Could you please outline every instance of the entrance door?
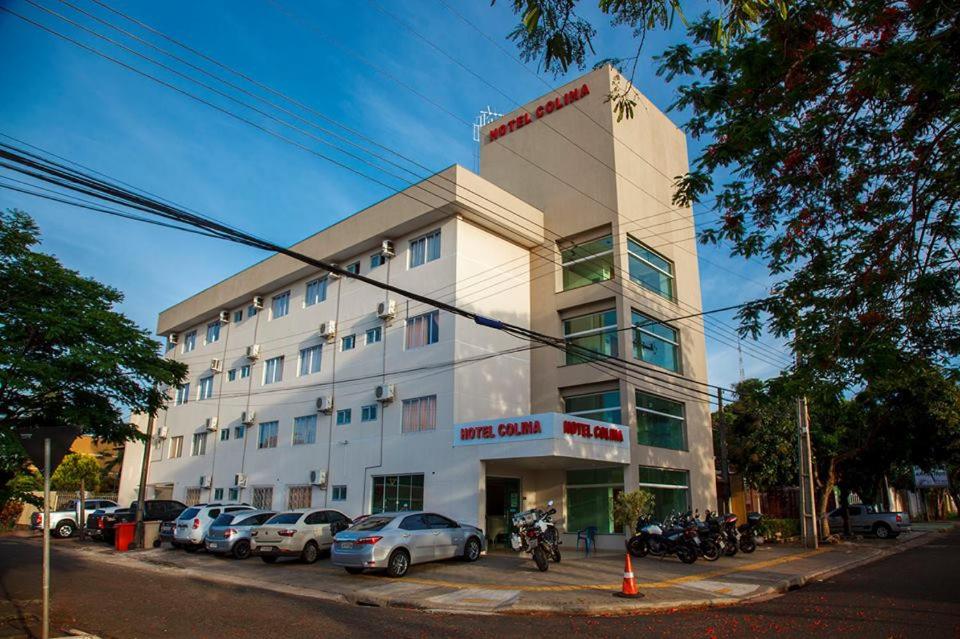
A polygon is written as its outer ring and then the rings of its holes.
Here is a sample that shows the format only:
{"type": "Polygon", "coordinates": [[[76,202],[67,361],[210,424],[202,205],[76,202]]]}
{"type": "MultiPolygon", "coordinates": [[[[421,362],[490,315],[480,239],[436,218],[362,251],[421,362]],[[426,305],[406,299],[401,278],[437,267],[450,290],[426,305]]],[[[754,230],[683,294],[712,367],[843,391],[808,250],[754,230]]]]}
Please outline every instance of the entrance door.
{"type": "Polygon", "coordinates": [[[511,516],[521,510],[521,501],[520,478],[486,477],[486,532],[491,543],[509,546],[509,537],[511,530],[511,516]]]}

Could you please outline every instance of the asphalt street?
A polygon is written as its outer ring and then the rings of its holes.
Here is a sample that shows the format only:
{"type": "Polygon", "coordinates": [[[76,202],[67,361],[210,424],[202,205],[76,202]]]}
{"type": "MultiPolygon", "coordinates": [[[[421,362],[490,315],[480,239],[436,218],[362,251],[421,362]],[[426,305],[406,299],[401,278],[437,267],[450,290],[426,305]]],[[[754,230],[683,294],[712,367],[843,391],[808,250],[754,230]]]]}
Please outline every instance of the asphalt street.
{"type": "MultiPolygon", "coordinates": [[[[441,637],[576,636],[582,633],[594,637],[832,637],[960,637],[960,531],[955,530],[919,547],[764,602],[713,609],[675,611],[632,617],[512,616],[440,615],[407,610],[352,606],[257,591],[239,584],[234,588],[184,580],[175,574],[143,573],[131,568],[90,563],[82,558],[54,551],[52,627],[81,629],[105,638],[168,637],[266,638],[275,637],[441,637]]],[[[0,613],[0,637],[39,637],[40,546],[0,537],[0,594],[4,599],[0,613]]]]}

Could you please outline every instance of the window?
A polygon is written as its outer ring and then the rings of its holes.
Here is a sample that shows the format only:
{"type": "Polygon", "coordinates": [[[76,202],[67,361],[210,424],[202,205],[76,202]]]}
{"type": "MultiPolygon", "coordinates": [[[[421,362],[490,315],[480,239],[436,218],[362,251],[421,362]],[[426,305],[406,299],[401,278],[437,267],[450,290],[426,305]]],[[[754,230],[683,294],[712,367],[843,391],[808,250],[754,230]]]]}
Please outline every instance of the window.
{"type": "Polygon", "coordinates": [[[220,441],[228,441],[230,438],[230,429],[228,428],[224,428],[220,430],[220,438],[219,436],[220,441]]]}
{"type": "Polygon", "coordinates": [[[206,454],[207,432],[195,433],[192,439],[191,456],[201,456],[206,454]]]}
{"type": "Polygon", "coordinates": [[[386,263],[386,258],[383,254],[378,252],[371,255],[370,258],[370,270],[374,269],[386,263]]]}
{"type": "Polygon", "coordinates": [[[273,448],[277,448],[278,434],[278,422],[275,421],[261,423],[259,426],[259,430],[258,449],[273,448]]]}
{"type": "Polygon", "coordinates": [[[380,342],[382,338],[382,327],[378,326],[367,330],[365,334],[365,341],[366,345],[369,345],[380,342]]]}
{"type": "Polygon", "coordinates": [[[201,492],[201,488],[187,488],[185,492],[185,504],[189,506],[194,506],[200,503],[201,492]]]}
{"type": "Polygon", "coordinates": [[[421,397],[402,401],[403,412],[402,415],[402,432],[418,432],[422,431],[435,430],[436,426],[436,395],[421,397]]]}
{"type": "Polygon", "coordinates": [[[622,423],[621,414],[620,395],[618,390],[612,390],[603,392],[570,396],[564,397],[565,413],[579,417],[617,424],[622,423]]]}
{"type": "Polygon", "coordinates": [[[247,317],[250,318],[256,316],[258,311],[257,307],[252,304],[248,306],[247,311],[247,317]]]}
{"type": "Polygon", "coordinates": [[[202,400],[211,398],[213,394],[213,376],[208,376],[200,379],[198,386],[198,400],[202,400]]]}
{"type": "Polygon", "coordinates": [[[362,406],[361,411],[361,422],[368,422],[377,420],[378,410],[378,404],[371,404],[369,405],[362,406]]]}
{"type": "Polygon", "coordinates": [[[176,394],[175,405],[181,405],[187,403],[189,398],[190,386],[189,382],[178,385],[176,394]]]}
{"type": "Polygon", "coordinates": [[[273,498],[273,487],[256,487],[253,489],[252,506],[257,509],[261,509],[268,510],[272,508],[273,498]]]}
{"type": "Polygon", "coordinates": [[[197,331],[190,331],[184,336],[182,353],[187,353],[193,351],[196,347],[197,331]]]}
{"type": "Polygon", "coordinates": [[[341,351],[346,351],[351,350],[355,348],[356,339],[355,335],[352,334],[342,337],[341,342],[341,351]]]}
{"type": "Polygon", "coordinates": [[[583,243],[561,251],[563,288],[565,290],[611,279],[613,275],[613,248],[611,235],[599,239],[583,243]]]}
{"type": "Polygon", "coordinates": [[[293,445],[315,444],[316,440],[317,426],[318,419],[316,414],[295,418],[293,432],[293,445]]]}
{"type": "Polygon", "coordinates": [[[347,265],[344,269],[348,272],[358,275],[360,274],[360,262],[356,261],[347,265]]]}
{"type": "Polygon", "coordinates": [[[575,347],[566,352],[565,359],[566,364],[576,364],[600,359],[604,356],[618,357],[618,338],[616,309],[571,318],[563,321],[564,335],[567,345],[575,347]],[[595,356],[580,349],[595,352],[601,354],[595,356]]]}
{"type": "Polygon", "coordinates": [[[411,241],[409,247],[409,268],[415,268],[428,262],[436,260],[440,257],[440,230],[437,230],[411,241]]]}
{"type": "Polygon", "coordinates": [[[207,325],[205,343],[210,344],[218,341],[220,337],[220,331],[221,325],[219,321],[215,321],[207,325]]]}
{"type": "Polygon", "coordinates": [[[243,365],[240,370],[240,379],[249,378],[251,369],[250,365],[243,365]]]}
{"type": "Polygon", "coordinates": [[[284,358],[283,356],[268,359],[265,363],[264,370],[264,385],[282,381],[282,377],[284,358]]]}
{"type": "Polygon", "coordinates": [[[675,300],[674,270],[673,263],[628,236],[629,277],[641,286],[670,300],[675,300]]]}
{"type": "Polygon", "coordinates": [[[306,348],[300,350],[300,360],[299,375],[302,376],[320,372],[321,368],[321,363],[322,345],[317,345],[306,348]]]}
{"type": "Polygon", "coordinates": [[[228,500],[232,502],[236,502],[240,500],[240,488],[238,487],[228,488],[228,500]]]}
{"type": "Polygon", "coordinates": [[[234,323],[238,323],[242,321],[243,319],[243,310],[241,309],[242,310],[238,310],[233,313],[233,319],[234,323]]]}
{"type": "Polygon", "coordinates": [[[673,512],[684,512],[690,509],[690,500],[688,472],[683,470],[674,470],[639,466],[639,487],[649,491],[654,495],[654,516],[661,520],[673,512]]]}
{"type": "Polygon", "coordinates": [[[336,412],[336,421],[337,425],[345,425],[350,423],[352,418],[352,409],[341,409],[336,412]]]}
{"type": "Polygon", "coordinates": [[[237,369],[231,369],[229,370],[228,371],[228,381],[232,382],[236,380],[237,376],[237,369]]]}
{"type": "Polygon", "coordinates": [[[637,311],[633,311],[632,318],[634,329],[634,357],[641,360],[675,372],[680,372],[679,341],[679,334],[677,330],[637,311]]]}
{"type": "Polygon", "coordinates": [[[220,501],[223,499],[224,489],[222,488],[217,488],[215,489],[214,490],[214,494],[213,499],[216,501],[220,501]]]}
{"type": "Polygon", "coordinates": [[[684,404],[658,396],[636,391],[637,435],[639,444],[677,450],[686,450],[685,433],[685,417],[684,404]]]}
{"type": "Polygon", "coordinates": [[[599,468],[570,471],[566,471],[566,490],[567,522],[568,530],[581,530],[591,526],[596,526],[600,534],[616,533],[613,515],[614,500],[624,489],[624,473],[622,468],[599,468]]]}
{"type": "Polygon", "coordinates": [[[328,279],[325,275],[324,277],[308,282],[306,286],[305,302],[305,306],[310,306],[325,301],[327,294],[328,279]]]}
{"type": "Polygon", "coordinates": [[[288,490],[288,503],[287,508],[292,510],[304,508],[310,508],[312,505],[312,486],[308,485],[300,485],[298,486],[290,486],[288,490]]]}
{"type": "Polygon", "coordinates": [[[331,501],[345,501],[347,497],[347,485],[335,485],[332,488],[331,501]]]}
{"type": "Polygon", "coordinates": [[[242,424],[234,427],[234,439],[243,439],[245,434],[246,426],[242,424]]]}
{"type": "Polygon", "coordinates": [[[373,476],[373,487],[371,509],[371,513],[417,510],[423,510],[423,500],[424,474],[406,474],[405,475],[373,476]]]}
{"type": "Polygon", "coordinates": [[[179,458],[182,456],[183,438],[181,435],[176,437],[172,437],[170,441],[169,458],[179,458]]]}
{"type": "Polygon", "coordinates": [[[286,316],[289,312],[290,291],[287,291],[273,297],[271,301],[271,319],[274,320],[286,316]]]}
{"type": "Polygon", "coordinates": [[[408,319],[406,323],[406,348],[409,349],[437,343],[439,339],[439,311],[433,311],[428,313],[414,317],[408,319]]]}

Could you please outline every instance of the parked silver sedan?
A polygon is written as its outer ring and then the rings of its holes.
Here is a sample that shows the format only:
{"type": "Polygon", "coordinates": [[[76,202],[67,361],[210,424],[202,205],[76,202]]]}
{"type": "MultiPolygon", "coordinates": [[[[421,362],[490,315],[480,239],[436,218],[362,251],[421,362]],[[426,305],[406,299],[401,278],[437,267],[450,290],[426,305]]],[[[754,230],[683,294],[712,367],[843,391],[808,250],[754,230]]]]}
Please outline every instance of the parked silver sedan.
{"type": "Polygon", "coordinates": [[[367,517],[357,524],[335,536],[331,556],[333,564],[344,567],[350,574],[357,574],[366,569],[385,569],[391,577],[403,577],[411,565],[456,557],[472,562],[477,560],[486,549],[484,532],[476,527],[458,523],[439,514],[418,511],[409,512],[382,513],[367,517]]]}
{"type": "Polygon", "coordinates": [[[212,554],[228,554],[237,559],[247,559],[252,553],[251,533],[277,513],[273,511],[257,511],[224,512],[212,523],[204,538],[205,549],[212,554]]]}

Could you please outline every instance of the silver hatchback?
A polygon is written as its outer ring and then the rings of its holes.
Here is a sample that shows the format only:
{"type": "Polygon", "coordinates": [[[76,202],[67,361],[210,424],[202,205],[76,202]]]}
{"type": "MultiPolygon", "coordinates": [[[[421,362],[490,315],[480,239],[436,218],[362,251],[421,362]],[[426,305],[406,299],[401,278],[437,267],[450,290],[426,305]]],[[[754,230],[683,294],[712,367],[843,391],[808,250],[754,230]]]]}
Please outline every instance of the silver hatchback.
{"type": "Polygon", "coordinates": [[[470,525],[460,524],[442,515],[426,512],[398,512],[377,514],[365,518],[357,524],[335,536],[331,554],[332,564],[344,567],[348,573],[357,574],[367,569],[385,569],[391,577],[403,577],[411,565],[421,563],[458,557],[466,561],[476,561],[486,550],[484,533],[478,528],[470,525]]]}
{"type": "Polygon", "coordinates": [[[235,559],[247,559],[252,553],[252,532],[277,513],[273,511],[259,511],[255,510],[225,513],[220,514],[210,527],[204,538],[204,542],[207,552],[214,554],[232,555],[235,559]]]}

